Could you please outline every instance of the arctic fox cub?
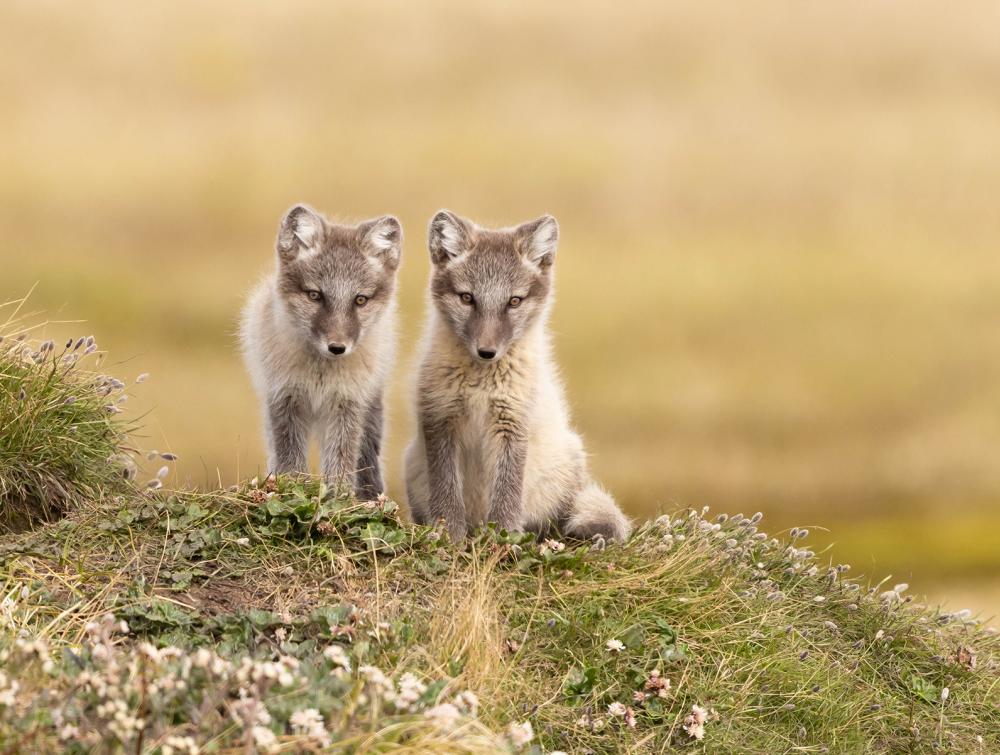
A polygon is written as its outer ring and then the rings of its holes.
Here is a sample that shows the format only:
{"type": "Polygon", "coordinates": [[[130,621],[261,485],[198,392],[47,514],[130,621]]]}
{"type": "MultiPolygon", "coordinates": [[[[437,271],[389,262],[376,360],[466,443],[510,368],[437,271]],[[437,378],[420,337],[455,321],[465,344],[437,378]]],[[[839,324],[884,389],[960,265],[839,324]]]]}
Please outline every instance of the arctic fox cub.
{"type": "Polygon", "coordinates": [[[383,392],[395,352],[395,282],[401,254],[402,230],[397,218],[385,216],[353,226],[335,225],[304,204],[292,207],[281,220],[276,243],[277,269],[251,293],[243,313],[240,335],[246,365],[263,407],[269,472],[306,472],[309,437],[314,430],[320,441],[322,474],[331,482],[348,484],[361,498],[373,498],[384,490],[380,454],[383,425],[383,392]]]}
{"type": "Polygon", "coordinates": [[[561,384],[552,356],[546,321],[552,299],[553,267],[558,236],[557,221],[549,215],[510,229],[488,230],[443,210],[430,221],[429,248],[432,264],[429,312],[417,385],[417,435],[406,452],[405,471],[408,500],[413,518],[421,524],[444,520],[453,538],[463,538],[471,528],[490,520],[509,530],[545,531],[555,528],[577,538],[626,539],[631,525],[610,496],[591,479],[581,438],[572,430],[561,384]]]}

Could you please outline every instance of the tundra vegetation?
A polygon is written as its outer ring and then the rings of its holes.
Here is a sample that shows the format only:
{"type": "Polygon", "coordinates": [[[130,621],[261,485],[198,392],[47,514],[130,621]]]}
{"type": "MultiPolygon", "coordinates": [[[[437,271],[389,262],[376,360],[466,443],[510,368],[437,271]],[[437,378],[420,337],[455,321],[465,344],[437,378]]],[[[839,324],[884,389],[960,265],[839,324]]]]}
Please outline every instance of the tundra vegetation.
{"type": "MultiPolygon", "coordinates": [[[[170,479],[209,488],[252,477],[264,462],[257,403],[233,348],[234,314],[267,267],[277,213],[299,198],[349,221],[391,210],[410,231],[400,275],[400,366],[410,363],[424,308],[428,266],[422,228],[442,204],[497,226],[549,211],[564,228],[552,327],[575,421],[587,442],[595,474],[629,514],[644,519],[683,504],[765,512],[771,529],[809,524],[817,548],[834,541],[840,558],[918,585],[951,604],[1000,614],[1000,411],[1000,116],[996,0],[964,0],[943,12],[940,0],[818,2],[695,0],[592,2],[501,3],[485,0],[375,3],[356,0],[256,4],[112,0],[102,3],[0,2],[0,239],[0,299],[19,295],[40,280],[33,306],[55,313],[69,301],[114,355],[132,357],[156,378],[128,402],[126,412],[150,412],[146,445],[186,451],[170,479]]],[[[411,371],[399,369],[387,393],[386,475],[391,491],[403,490],[400,457],[411,432],[411,371]]]]}
{"type": "Polygon", "coordinates": [[[759,514],[710,517],[706,510],[682,510],[642,524],[627,544],[604,547],[485,529],[456,544],[439,528],[406,524],[392,500],[361,501],[307,477],[266,478],[207,492],[162,489],[173,454],[141,456],[129,443],[135,432],[111,409],[126,392],[124,382],[85,369],[89,344],[40,344],[8,335],[0,345],[0,428],[5,533],[0,548],[0,752],[211,752],[662,752],[1000,752],[1000,639],[966,613],[942,613],[911,601],[906,585],[873,585],[850,576],[849,567],[812,552],[806,530],[765,534],[759,514]],[[136,465],[159,467],[147,482],[133,480],[136,465]]]}

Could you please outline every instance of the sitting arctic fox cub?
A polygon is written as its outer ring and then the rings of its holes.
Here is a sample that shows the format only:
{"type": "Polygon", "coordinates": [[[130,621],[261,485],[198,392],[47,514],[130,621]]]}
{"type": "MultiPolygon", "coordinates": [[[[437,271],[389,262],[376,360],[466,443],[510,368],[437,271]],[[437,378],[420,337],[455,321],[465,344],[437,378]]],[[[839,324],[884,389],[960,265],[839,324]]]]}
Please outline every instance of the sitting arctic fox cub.
{"type": "Polygon", "coordinates": [[[445,522],[453,539],[463,538],[469,529],[490,520],[509,530],[546,531],[555,527],[572,537],[624,540],[631,525],[610,496],[591,479],[581,438],[572,430],[561,384],[552,357],[546,322],[552,299],[553,267],[558,236],[557,221],[548,215],[512,229],[487,230],[443,210],[430,221],[429,249],[432,262],[431,303],[417,385],[417,434],[406,453],[405,472],[410,512],[417,523],[445,522]]]}
{"type": "Polygon", "coordinates": [[[395,351],[395,282],[401,254],[402,229],[395,217],[385,216],[353,226],[333,225],[308,206],[298,205],[290,209],[281,221],[276,243],[278,269],[254,289],[243,312],[240,335],[245,362],[263,406],[269,472],[306,472],[308,440],[314,430],[320,439],[322,474],[331,482],[348,484],[360,497],[370,499],[384,491],[380,454],[383,425],[383,393],[395,351]]]}

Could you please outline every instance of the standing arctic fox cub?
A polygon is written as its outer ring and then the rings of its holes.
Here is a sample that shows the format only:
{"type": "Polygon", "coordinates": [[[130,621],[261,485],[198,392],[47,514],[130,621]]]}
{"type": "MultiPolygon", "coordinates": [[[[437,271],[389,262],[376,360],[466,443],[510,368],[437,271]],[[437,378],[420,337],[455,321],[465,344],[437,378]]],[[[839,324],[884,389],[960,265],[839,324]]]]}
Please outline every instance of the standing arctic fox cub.
{"type": "Polygon", "coordinates": [[[312,430],[320,438],[322,474],[330,481],[347,483],[361,498],[373,498],[384,490],[380,457],[383,422],[383,391],[395,352],[395,280],[401,254],[402,229],[395,217],[385,216],[353,226],[332,224],[306,205],[291,207],[280,223],[276,244],[278,263],[276,272],[264,280],[251,294],[243,314],[240,334],[245,362],[263,406],[269,472],[307,472],[307,447],[312,430]]]}
{"type": "Polygon", "coordinates": [[[453,538],[463,538],[471,528],[490,520],[509,530],[546,531],[555,527],[576,538],[626,539],[631,525],[610,496],[591,479],[581,438],[572,430],[559,376],[553,361],[546,322],[551,300],[558,225],[549,215],[511,229],[487,230],[443,210],[431,220],[428,244],[433,265],[430,289],[431,304],[417,386],[417,435],[407,451],[405,466],[408,500],[413,518],[420,524],[444,520],[453,538]]]}

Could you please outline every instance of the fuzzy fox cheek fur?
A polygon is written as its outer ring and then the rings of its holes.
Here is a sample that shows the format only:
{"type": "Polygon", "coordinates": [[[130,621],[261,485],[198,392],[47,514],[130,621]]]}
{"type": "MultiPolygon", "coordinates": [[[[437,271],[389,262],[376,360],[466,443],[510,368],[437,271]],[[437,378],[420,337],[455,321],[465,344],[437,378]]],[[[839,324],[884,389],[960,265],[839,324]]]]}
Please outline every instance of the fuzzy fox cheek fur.
{"type": "Polygon", "coordinates": [[[429,247],[432,264],[429,309],[417,382],[417,433],[406,453],[405,468],[408,502],[415,521],[426,523],[444,520],[453,537],[463,538],[469,529],[491,520],[510,530],[561,531],[579,538],[625,539],[631,525],[613,500],[590,476],[582,441],[572,428],[562,386],[552,355],[546,319],[552,303],[553,274],[559,224],[549,215],[510,229],[485,229],[448,211],[440,211],[430,222],[429,247]]]}
{"type": "Polygon", "coordinates": [[[320,441],[322,472],[330,482],[347,484],[361,497],[373,498],[384,489],[380,456],[383,427],[383,391],[395,356],[396,276],[401,257],[402,229],[396,217],[384,216],[353,226],[333,224],[307,205],[295,205],[281,220],[276,241],[277,268],[251,292],[243,313],[240,338],[245,362],[262,405],[268,453],[268,467],[271,472],[307,472],[308,441],[315,434],[320,441]]]}

